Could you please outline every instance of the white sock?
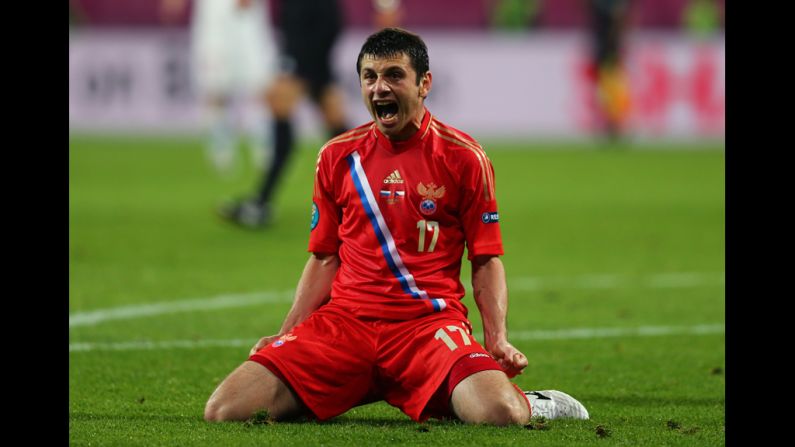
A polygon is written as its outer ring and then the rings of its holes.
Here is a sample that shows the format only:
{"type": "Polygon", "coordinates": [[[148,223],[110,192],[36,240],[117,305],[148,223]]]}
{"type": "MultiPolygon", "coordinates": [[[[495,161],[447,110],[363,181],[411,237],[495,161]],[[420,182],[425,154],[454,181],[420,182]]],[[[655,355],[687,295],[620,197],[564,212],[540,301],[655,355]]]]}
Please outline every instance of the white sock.
{"type": "Polygon", "coordinates": [[[256,99],[252,99],[246,111],[246,125],[249,149],[252,165],[257,169],[261,171],[265,170],[273,156],[273,119],[270,111],[256,99]]]}
{"type": "Polygon", "coordinates": [[[208,130],[208,138],[206,144],[206,148],[207,156],[216,168],[223,173],[229,173],[233,168],[235,160],[235,134],[233,126],[234,121],[231,107],[208,107],[205,114],[206,126],[208,130]]]}

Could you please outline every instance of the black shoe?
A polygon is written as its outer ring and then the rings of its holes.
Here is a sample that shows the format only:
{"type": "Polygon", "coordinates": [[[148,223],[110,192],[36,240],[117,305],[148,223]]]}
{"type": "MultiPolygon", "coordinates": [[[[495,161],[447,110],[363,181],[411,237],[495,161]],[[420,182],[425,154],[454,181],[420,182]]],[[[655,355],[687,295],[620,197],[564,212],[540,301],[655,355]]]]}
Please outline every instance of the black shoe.
{"type": "Polygon", "coordinates": [[[220,217],[230,222],[243,227],[251,229],[257,229],[262,228],[271,223],[272,213],[268,204],[260,204],[253,200],[245,200],[222,204],[217,211],[220,217]]]}

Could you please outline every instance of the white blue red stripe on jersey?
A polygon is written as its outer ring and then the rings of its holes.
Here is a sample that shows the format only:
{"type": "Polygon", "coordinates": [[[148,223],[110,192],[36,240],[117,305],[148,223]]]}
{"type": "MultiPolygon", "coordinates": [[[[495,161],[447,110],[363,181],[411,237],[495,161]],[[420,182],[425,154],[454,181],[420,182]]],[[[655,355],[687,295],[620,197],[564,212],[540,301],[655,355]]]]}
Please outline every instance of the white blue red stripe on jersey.
{"type": "Polygon", "coordinates": [[[430,300],[435,311],[442,311],[446,306],[446,302],[442,299],[430,299],[426,291],[418,288],[413,277],[404,264],[397,250],[396,245],[389,229],[386,224],[370,187],[369,182],[363,169],[359,153],[355,151],[346,157],[350,170],[351,176],[367,215],[373,227],[386,261],[391,271],[398,280],[403,290],[414,298],[430,300]]]}

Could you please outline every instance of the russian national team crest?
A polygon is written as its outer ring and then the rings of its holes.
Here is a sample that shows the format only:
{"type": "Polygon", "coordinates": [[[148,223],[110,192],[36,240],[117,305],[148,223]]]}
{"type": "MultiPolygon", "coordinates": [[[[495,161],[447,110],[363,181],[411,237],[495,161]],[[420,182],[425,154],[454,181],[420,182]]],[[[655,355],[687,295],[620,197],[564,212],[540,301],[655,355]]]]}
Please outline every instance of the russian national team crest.
{"type": "Polygon", "coordinates": [[[279,347],[286,343],[287,342],[294,340],[298,337],[291,334],[293,333],[289,333],[280,337],[277,341],[273,342],[271,346],[275,348],[279,347]]]}
{"type": "Polygon", "coordinates": [[[427,186],[420,182],[417,187],[417,191],[423,199],[420,203],[419,209],[422,214],[426,215],[430,215],[436,212],[437,208],[436,200],[441,199],[445,193],[445,186],[438,187],[433,183],[429,183],[427,186]]]}

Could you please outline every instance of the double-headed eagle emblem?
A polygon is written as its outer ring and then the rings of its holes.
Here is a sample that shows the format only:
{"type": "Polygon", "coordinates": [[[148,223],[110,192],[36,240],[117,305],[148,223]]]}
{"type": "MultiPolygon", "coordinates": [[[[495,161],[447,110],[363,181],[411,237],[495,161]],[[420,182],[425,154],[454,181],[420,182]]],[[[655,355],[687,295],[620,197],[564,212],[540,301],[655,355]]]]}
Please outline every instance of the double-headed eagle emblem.
{"type": "Polygon", "coordinates": [[[429,183],[427,186],[420,182],[417,187],[418,193],[425,199],[439,199],[443,197],[445,193],[445,186],[438,187],[433,183],[429,183]]]}

